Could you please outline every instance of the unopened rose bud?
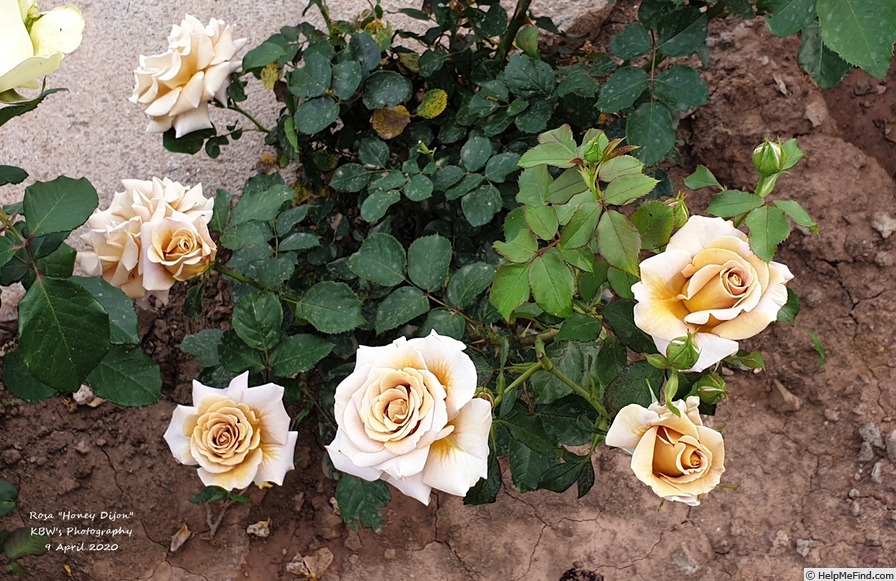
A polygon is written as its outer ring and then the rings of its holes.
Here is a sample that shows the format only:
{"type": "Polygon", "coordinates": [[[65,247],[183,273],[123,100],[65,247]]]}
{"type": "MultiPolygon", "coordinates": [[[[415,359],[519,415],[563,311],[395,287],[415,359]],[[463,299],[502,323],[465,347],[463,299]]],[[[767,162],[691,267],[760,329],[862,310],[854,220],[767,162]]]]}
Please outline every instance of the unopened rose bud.
{"type": "Polygon", "coordinates": [[[780,142],[774,142],[766,141],[755,149],[752,158],[757,171],[762,177],[769,177],[779,173],[784,170],[785,162],[785,156],[783,148],[780,142]]]}
{"type": "Polygon", "coordinates": [[[692,336],[687,336],[678,338],[672,341],[668,346],[666,352],[666,356],[670,364],[676,369],[684,370],[692,368],[696,363],[699,357],[699,352],[692,336]]]}
{"type": "Polygon", "coordinates": [[[696,382],[695,387],[696,393],[702,402],[712,405],[719,403],[727,397],[728,390],[724,378],[714,373],[706,375],[696,382]]]}
{"type": "Polygon", "coordinates": [[[598,138],[594,138],[588,145],[584,153],[583,158],[590,163],[599,163],[603,157],[603,152],[600,144],[598,138]]]}
{"type": "Polygon", "coordinates": [[[690,216],[689,209],[685,200],[686,195],[680,192],[676,197],[665,200],[665,204],[673,210],[673,227],[677,229],[681,228],[687,221],[690,216]]]}

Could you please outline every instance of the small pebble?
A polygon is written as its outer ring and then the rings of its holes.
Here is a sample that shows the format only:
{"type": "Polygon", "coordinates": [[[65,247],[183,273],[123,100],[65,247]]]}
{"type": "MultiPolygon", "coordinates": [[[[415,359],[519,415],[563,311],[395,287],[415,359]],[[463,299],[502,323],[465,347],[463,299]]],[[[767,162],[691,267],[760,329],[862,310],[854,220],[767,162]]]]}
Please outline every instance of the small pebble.
{"type": "Polygon", "coordinates": [[[859,497],[859,493],[858,489],[854,488],[848,492],[848,496],[850,499],[854,499],[858,497],[859,497]]]}
{"type": "Polygon", "coordinates": [[[887,213],[879,211],[874,213],[871,222],[872,227],[886,240],[896,229],[896,221],[887,213]]]}
{"type": "Polygon", "coordinates": [[[384,558],[387,560],[393,560],[396,558],[397,554],[395,549],[389,548],[384,551],[384,558]]]}
{"type": "Polygon", "coordinates": [[[871,480],[876,484],[881,484],[881,474],[883,461],[878,461],[873,465],[870,476],[871,480]]]}
{"type": "Polygon", "coordinates": [[[18,463],[22,458],[22,454],[18,450],[12,449],[6,449],[0,456],[6,465],[12,465],[18,463]]]}
{"type": "Polygon", "coordinates": [[[805,559],[808,555],[811,548],[811,541],[806,539],[796,539],[796,552],[805,559]]]}
{"type": "Polygon", "coordinates": [[[869,422],[862,425],[859,429],[859,434],[862,440],[878,448],[884,448],[884,444],[881,435],[879,427],[873,423],[869,422]]]}
{"type": "Polygon", "coordinates": [[[858,517],[861,513],[861,508],[858,501],[854,500],[851,504],[851,511],[852,515],[858,517]]]}
{"type": "Polygon", "coordinates": [[[825,408],[824,413],[825,418],[830,421],[835,422],[839,421],[840,417],[840,413],[833,409],[829,408],[825,408]]]}
{"type": "Polygon", "coordinates": [[[868,462],[874,459],[874,453],[871,444],[867,442],[862,442],[859,453],[856,458],[858,462],[868,462]]]}
{"type": "Polygon", "coordinates": [[[348,535],[344,542],[345,548],[353,552],[358,552],[362,546],[360,538],[358,534],[353,531],[349,531],[348,535]]]}
{"type": "Polygon", "coordinates": [[[892,430],[889,434],[886,441],[887,453],[888,457],[892,463],[896,464],[896,430],[892,430]]]}

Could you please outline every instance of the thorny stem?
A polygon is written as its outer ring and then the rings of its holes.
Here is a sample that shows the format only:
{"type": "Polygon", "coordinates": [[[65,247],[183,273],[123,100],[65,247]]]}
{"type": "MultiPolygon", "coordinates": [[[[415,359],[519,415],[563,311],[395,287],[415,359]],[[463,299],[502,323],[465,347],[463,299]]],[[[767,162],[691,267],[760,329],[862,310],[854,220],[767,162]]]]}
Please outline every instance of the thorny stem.
{"type": "Polygon", "coordinates": [[[269,133],[269,130],[262,125],[250,114],[234,102],[230,102],[229,108],[241,114],[254,124],[258,130],[265,133],[269,133]]]}
{"type": "Polygon", "coordinates": [[[596,401],[590,393],[559,370],[547,356],[542,349],[536,348],[536,355],[543,369],[556,377],[574,391],[578,395],[586,400],[598,413],[603,418],[609,419],[609,415],[603,405],[596,401]]]}
{"type": "Polygon", "coordinates": [[[500,393],[495,398],[494,403],[494,407],[498,406],[506,393],[508,393],[529,379],[529,377],[538,371],[543,369],[542,362],[535,362],[529,367],[500,393]]]}
{"type": "Polygon", "coordinates": [[[502,62],[510,50],[516,37],[517,33],[527,19],[527,13],[532,0],[518,0],[514,13],[508,25],[508,27],[501,39],[495,57],[498,62],[502,62]]]}
{"type": "MultiPolygon", "coordinates": [[[[232,498],[228,498],[221,503],[221,510],[217,517],[213,517],[213,513],[210,502],[206,504],[206,523],[209,527],[209,531],[203,534],[202,538],[206,540],[210,540],[214,538],[218,529],[220,526],[227,511],[234,502],[232,498]]],[[[248,488],[248,486],[236,492],[237,494],[242,496],[243,494],[248,488]]]]}
{"type": "Polygon", "coordinates": [[[1,207],[0,209],[0,221],[5,229],[13,233],[16,237],[23,245],[27,244],[27,241],[15,226],[12,220],[1,207]]]}

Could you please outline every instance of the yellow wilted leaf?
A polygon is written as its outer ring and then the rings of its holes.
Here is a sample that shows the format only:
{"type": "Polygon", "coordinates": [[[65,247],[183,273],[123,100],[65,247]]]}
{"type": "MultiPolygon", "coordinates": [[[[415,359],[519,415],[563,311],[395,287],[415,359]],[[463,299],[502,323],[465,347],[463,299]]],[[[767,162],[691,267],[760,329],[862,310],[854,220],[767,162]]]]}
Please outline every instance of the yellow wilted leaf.
{"type": "Polygon", "coordinates": [[[260,73],[260,78],[265,88],[272,91],[276,83],[280,79],[281,71],[276,62],[269,64],[262,69],[260,73]]]}
{"type": "Polygon", "coordinates": [[[374,110],[371,119],[371,124],[378,135],[385,140],[391,139],[401,134],[410,121],[410,115],[407,109],[401,104],[396,106],[374,110]]]}
{"type": "Polygon", "coordinates": [[[426,93],[422,101],[418,107],[416,114],[421,117],[428,119],[432,119],[438,116],[445,110],[447,103],[447,93],[441,89],[432,89],[426,93]]]}

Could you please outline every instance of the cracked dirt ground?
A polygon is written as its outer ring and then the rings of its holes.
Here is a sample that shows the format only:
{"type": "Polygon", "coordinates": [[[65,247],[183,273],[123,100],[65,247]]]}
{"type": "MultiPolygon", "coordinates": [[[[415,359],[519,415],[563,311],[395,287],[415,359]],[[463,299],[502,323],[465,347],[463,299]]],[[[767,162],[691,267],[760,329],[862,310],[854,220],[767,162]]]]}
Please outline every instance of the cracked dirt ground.
{"type": "MultiPolygon", "coordinates": [[[[757,375],[738,372],[728,377],[731,397],[709,421],[725,435],[727,466],[724,482],[737,490],[715,490],[699,508],[668,503],[664,506],[630,474],[625,453],[603,448],[596,456],[597,485],[579,502],[573,492],[521,494],[506,488],[493,506],[464,507],[461,500],[440,494],[428,508],[397,495],[386,511],[388,523],[381,532],[348,533],[328,504],[334,486],[321,475],[321,450],[309,434],[300,443],[300,460],[282,488],[252,491],[253,505],[232,507],[214,541],[202,540],[206,513],[187,501],[200,487],[190,469],[174,463],[161,437],[175,402],[182,401],[193,369],[185,358],[167,353],[166,385],[178,385],[159,405],[135,411],[104,405],[70,414],[58,398],[38,405],[21,405],[0,392],[0,464],[2,476],[21,485],[20,508],[4,523],[37,525],[28,512],[134,512],[134,518],[109,524],[132,530],[132,536],[117,537],[118,550],[58,552],[23,562],[37,579],[207,581],[294,579],[284,569],[293,556],[326,547],[336,557],[323,579],[348,581],[423,580],[467,581],[556,580],[573,567],[602,574],[608,580],[673,578],[717,580],[800,579],[803,567],[896,567],[896,376],[892,355],[896,328],[896,186],[896,148],[884,130],[896,120],[896,87],[853,73],[840,89],[821,95],[795,66],[796,42],[774,39],[759,22],[751,26],[724,22],[712,28],[713,60],[705,73],[714,90],[709,104],[681,122],[691,149],[682,149],[686,165],[706,164],[731,188],[751,186],[750,151],[764,136],[798,137],[807,157],[777,187],[782,196],[800,201],[820,224],[819,236],[797,231],[776,258],[790,267],[803,308],[796,327],[777,325],[746,345],[764,350],[769,370],[757,375]],[[185,522],[195,534],[177,553],[168,552],[169,537],[185,522]],[[271,517],[272,533],[266,540],[246,536],[247,525],[271,517]],[[827,360],[821,370],[809,337],[814,333],[822,342],[827,360]]],[[[147,323],[148,343],[174,347],[192,322],[147,323]]],[[[707,197],[698,193],[688,198],[696,212],[705,207],[707,197]]],[[[686,171],[668,168],[679,185],[686,171]]],[[[616,26],[625,14],[613,14],[609,26],[616,26]]]]}

